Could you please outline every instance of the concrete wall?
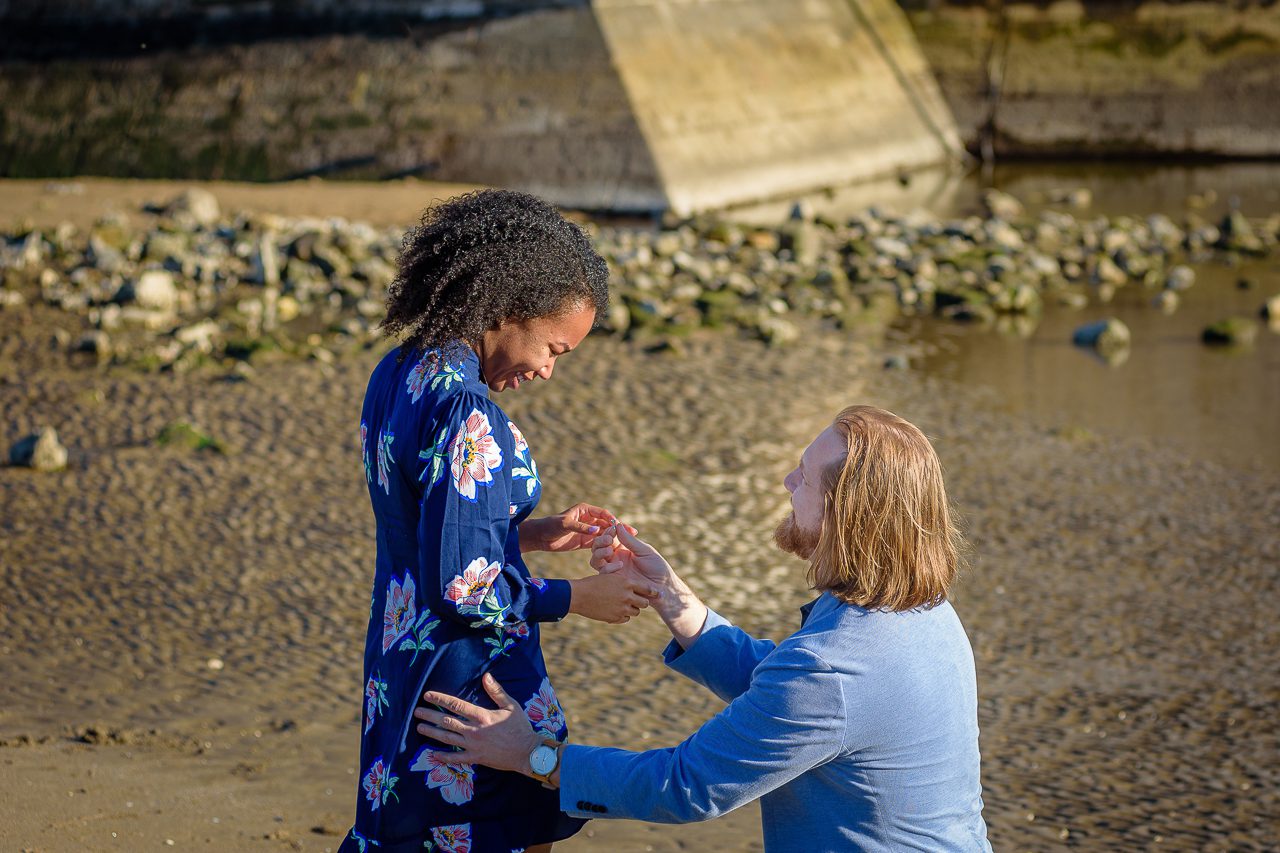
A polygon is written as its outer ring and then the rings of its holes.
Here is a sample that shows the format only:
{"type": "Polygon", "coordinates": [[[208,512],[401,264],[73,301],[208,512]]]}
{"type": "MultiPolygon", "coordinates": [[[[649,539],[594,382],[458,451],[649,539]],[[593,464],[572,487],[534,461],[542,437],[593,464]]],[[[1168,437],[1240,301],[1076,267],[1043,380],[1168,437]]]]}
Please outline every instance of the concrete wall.
{"type": "Polygon", "coordinates": [[[980,6],[935,4],[932,11],[912,11],[910,20],[966,141],[974,146],[989,112],[985,56],[994,39],[996,66],[1005,68],[996,115],[995,153],[1001,157],[1173,156],[1280,157],[1280,4],[1263,0],[1125,4],[1060,0],[1050,4],[1008,3],[1003,21],[980,6]]]}

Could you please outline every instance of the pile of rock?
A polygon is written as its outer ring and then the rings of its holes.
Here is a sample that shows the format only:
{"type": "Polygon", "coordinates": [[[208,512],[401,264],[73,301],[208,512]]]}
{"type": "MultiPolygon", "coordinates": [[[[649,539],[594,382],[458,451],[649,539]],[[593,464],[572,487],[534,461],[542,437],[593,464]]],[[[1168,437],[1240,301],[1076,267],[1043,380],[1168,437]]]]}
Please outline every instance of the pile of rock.
{"type": "MultiPolygon", "coordinates": [[[[587,226],[613,272],[613,301],[604,327],[615,334],[662,341],[699,328],[736,327],[778,345],[799,335],[798,317],[825,319],[842,328],[884,321],[898,311],[934,313],[960,323],[1009,323],[1029,329],[1046,302],[1076,307],[1109,301],[1120,287],[1147,287],[1156,306],[1169,313],[1196,279],[1189,262],[1272,253],[1280,239],[1280,215],[1254,221],[1233,212],[1216,225],[1193,218],[1181,226],[1166,216],[1081,218],[1054,208],[1029,215],[1017,198],[992,190],[984,195],[985,215],[947,221],[926,215],[890,216],[870,210],[838,223],[797,212],[778,228],[749,226],[703,217],[656,230],[592,223],[587,226]]],[[[0,240],[0,310],[37,300],[84,317],[84,334],[69,346],[98,360],[178,369],[211,359],[248,360],[269,352],[304,353],[327,361],[334,350],[373,342],[404,232],[340,220],[292,219],[266,215],[225,216],[209,193],[193,189],[162,207],[148,208],[144,221],[119,217],[101,220],[83,234],[67,223],[51,230],[4,234],[0,240]]]]}

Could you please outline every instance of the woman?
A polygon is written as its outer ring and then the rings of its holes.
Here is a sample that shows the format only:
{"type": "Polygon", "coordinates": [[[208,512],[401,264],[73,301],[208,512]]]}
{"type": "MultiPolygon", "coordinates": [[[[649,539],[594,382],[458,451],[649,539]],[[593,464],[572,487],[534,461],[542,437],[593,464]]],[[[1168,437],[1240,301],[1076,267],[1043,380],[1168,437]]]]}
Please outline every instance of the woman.
{"type": "Polygon", "coordinates": [[[341,850],[479,852],[545,849],[576,832],[583,822],[561,814],[556,793],[520,775],[443,761],[442,746],[410,729],[416,697],[429,688],[484,701],[479,678],[488,671],[502,680],[540,736],[561,742],[568,735],[564,715],[547,677],[539,641],[539,622],[559,620],[571,612],[606,622],[625,622],[647,604],[648,583],[633,576],[596,575],[573,581],[531,578],[521,552],[585,548],[608,521],[608,512],[582,503],[556,516],[529,519],[542,491],[529,443],[488,395],[552,376],[556,360],[580,345],[607,302],[607,270],[583,233],[553,208],[526,194],[486,190],[455,199],[430,211],[405,240],[383,327],[404,341],[375,368],[368,385],[360,422],[363,462],[377,528],[377,558],[365,655],[360,783],[356,822],[341,850]]]}

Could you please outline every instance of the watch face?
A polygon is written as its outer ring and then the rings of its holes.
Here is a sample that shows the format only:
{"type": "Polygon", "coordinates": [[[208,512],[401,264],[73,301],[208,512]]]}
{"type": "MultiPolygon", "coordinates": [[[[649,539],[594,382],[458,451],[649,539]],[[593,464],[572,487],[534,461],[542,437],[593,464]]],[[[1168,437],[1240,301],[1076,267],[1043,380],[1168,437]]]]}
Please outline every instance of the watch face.
{"type": "Polygon", "coordinates": [[[536,774],[544,776],[549,774],[556,767],[556,749],[544,744],[535,748],[530,756],[530,763],[532,771],[536,774]]]}

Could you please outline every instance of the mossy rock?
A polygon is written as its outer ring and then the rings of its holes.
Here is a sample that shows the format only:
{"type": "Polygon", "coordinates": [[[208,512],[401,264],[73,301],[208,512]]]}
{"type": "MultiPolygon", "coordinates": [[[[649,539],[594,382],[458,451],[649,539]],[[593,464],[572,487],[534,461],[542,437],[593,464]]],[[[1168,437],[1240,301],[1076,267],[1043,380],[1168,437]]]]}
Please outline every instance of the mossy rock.
{"type": "Polygon", "coordinates": [[[200,431],[189,423],[178,421],[166,425],[157,436],[155,442],[159,446],[180,448],[196,451],[208,450],[220,454],[226,454],[226,447],[221,441],[200,431]]]}
{"type": "Polygon", "coordinates": [[[1235,316],[1222,319],[1210,325],[1203,330],[1201,337],[1203,343],[1213,346],[1246,346],[1252,344],[1256,338],[1257,332],[1257,324],[1250,318],[1235,316]]]}

